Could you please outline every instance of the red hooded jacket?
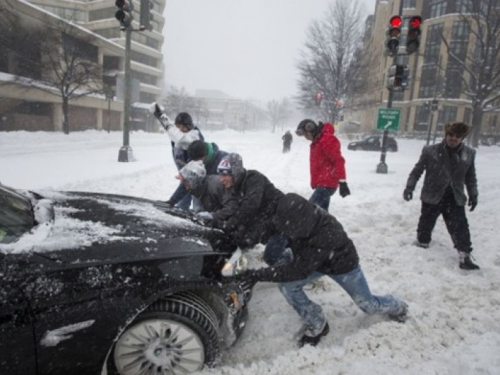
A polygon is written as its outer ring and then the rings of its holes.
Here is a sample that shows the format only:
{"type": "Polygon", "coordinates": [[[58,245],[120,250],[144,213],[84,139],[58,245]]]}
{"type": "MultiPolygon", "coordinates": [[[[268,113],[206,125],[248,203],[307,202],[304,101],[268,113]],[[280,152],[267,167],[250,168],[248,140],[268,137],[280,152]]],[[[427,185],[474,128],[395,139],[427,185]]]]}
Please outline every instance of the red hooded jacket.
{"type": "Polygon", "coordinates": [[[324,187],[337,188],[339,184],[339,180],[346,180],[345,161],[341,153],[341,146],[339,141],[334,134],[334,128],[332,124],[328,123],[324,123],[321,131],[312,142],[310,146],[310,162],[311,188],[324,187]]]}

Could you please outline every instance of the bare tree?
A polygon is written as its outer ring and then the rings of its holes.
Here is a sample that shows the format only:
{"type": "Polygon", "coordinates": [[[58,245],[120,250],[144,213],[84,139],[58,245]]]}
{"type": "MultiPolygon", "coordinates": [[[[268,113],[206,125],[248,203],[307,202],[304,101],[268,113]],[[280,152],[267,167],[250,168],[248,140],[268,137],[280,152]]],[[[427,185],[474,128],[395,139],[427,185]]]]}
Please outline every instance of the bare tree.
{"type": "Polygon", "coordinates": [[[203,99],[191,97],[184,87],[178,88],[171,85],[164,100],[165,110],[167,114],[173,117],[177,115],[180,112],[188,112],[193,116],[196,122],[200,122],[202,119],[206,121],[209,115],[205,101],[203,99]]]}
{"type": "Polygon", "coordinates": [[[291,111],[291,103],[288,98],[284,98],[280,101],[274,100],[267,102],[267,113],[269,117],[271,124],[272,128],[272,132],[275,133],[278,128],[283,129],[286,122],[290,117],[291,111]]]}
{"type": "Polygon", "coordinates": [[[97,93],[102,93],[103,89],[102,78],[102,68],[98,62],[98,48],[91,43],[91,36],[68,22],[57,20],[43,27],[43,29],[18,30],[14,32],[29,36],[24,39],[24,43],[15,48],[19,53],[22,64],[16,73],[17,77],[16,81],[20,84],[29,87],[34,87],[51,95],[60,97],[62,101],[62,129],[65,134],[69,134],[70,130],[69,111],[69,104],[71,100],[97,93]]]}
{"type": "Polygon", "coordinates": [[[446,69],[446,76],[445,93],[455,90],[464,94],[471,101],[472,109],[472,118],[471,122],[472,128],[471,141],[473,148],[478,146],[483,115],[488,112],[498,110],[500,106],[500,10],[497,0],[460,0],[457,5],[459,12],[459,20],[463,26],[463,32],[458,35],[452,35],[449,39],[442,35],[442,40],[446,46],[448,55],[448,65],[446,69]],[[467,52],[467,47],[473,49],[467,52]]]}
{"type": "MultiPolygon", "coordinates": [[[[300,73],[298,102],[305,112],[314,113],[320,112],[323,117],[334,122],[340,110],[338,100],[354,93],[357,86],[353,84],[353,77],[357,77],[361,72],[366,71],[360,61],[356,62],[356,50],[360,43],[362,28],[360,24],[363,15],[357,1],[345,0],[339,0],[330,5],[323,19],[314,21],[308,30],[307,40],[298,67],[300,73]],[[319,92],[323,94],[321,107],[315,106],[315,94],[319,92]]],[[[363,82],[360,78],[357,82],[363,82]]]]}

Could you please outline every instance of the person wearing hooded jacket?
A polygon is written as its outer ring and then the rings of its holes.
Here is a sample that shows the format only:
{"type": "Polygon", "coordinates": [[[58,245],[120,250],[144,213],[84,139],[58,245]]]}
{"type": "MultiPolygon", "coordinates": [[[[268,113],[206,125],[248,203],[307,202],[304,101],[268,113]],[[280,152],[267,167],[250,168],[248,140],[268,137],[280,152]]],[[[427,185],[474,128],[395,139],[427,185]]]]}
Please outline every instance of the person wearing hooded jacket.
{"type": "Polygon", "coordinates": [[[238,201],[238,207],[225,225],[225,231],[232,234],[239,246],[243,248],[250,248],[259,243],[265,243],[264,260],[269,264],[288,261],[291,254],[286,250],[286,238],[278,234],[271,237],[267,230],[267,222],[275,212],[278,202],[285,194],[272,184],[266,176],[255,170],[246,170],[243,166],[243,162],[240,154],[232,153],[222,159],[217,169],[223,184],[228,190],[232,190],[238,201]]]}
{"type": "Polygon", "coordinates": [[[346,181],[345,161],[341,153],[341,147],[340,142],[334,134],[334,128],[332,124],[319,122],[316,124],[312,119],[304,119],[299,124],[296,130],[297,136],[304,136],[307,140],[311,141],[310,150],[310,183],[313,193],[309,201],[328,211],[331,196],[339,189],[339,193],[343,199],[351,194],[346,181]]]}
{"type": "Polygon", "coordinates": [[[442,215],[454,245],[459,254],[459,268],[467,270],[476,270],[480,267],[474,263],[471,258],[472,247],[468,223],[465,211],[467,197],[463,191],[466,186],[470,211],[474,210],[478,202],[478,192],[475,165],[475,150],[463,144],[463,140],[470,131],[470,126],[461,122],[455,122],[444,125],[445,137],[440,144],[424,147],[420,157],[410,174],[402,197],[407,201],[411,201],[417,182],[425,170],[425,177],[421,195],[421,214],[417,228],[417,238],[416,245],[423,248],[428,248],[431,241],[431,236],[438,217],[442,215]]]}
{"type": "Polygon", "coordinates": [[[240,282],[244,290],[250,290],[257,281],[279,282],[279,288],[284,297],[300,316],[305,324],[305,330],[299,340],[299,347],[308,344],[315,346],[330,330],[321,306],[309,299],[303,289],[305,285],[320,278],[325,275],[331,278],[345,290],[361,310],[370,315],[383,314],[394,320],[402,322],[406,320],[408,305],[392,295],[378,296],[371,293],[363,272],[359,264],[359,258],[354,244],[335,217],[295,193],[288,193],[280,200],[271,221],[272,231],[287,236],[294,258],[285,265],[248,270],[231,278],[235,281],[240,282]]]}
{"type": "Polygon", "coordinates": [[[205,210],[194,216],[205,224],[209,224],[214,227],[222,229],[224,225],[224,222],[228,220],[237,208],[237,202],[234,196],[230,192],[225,189],[217,175],[208,175],[202,162],[200,161],[190,161],[179,171],[179,175],[181,182],[185,187],[188,192],[198,199],[199,199],[205,210]]]}
{"type": "MultiPolygon", "coordinates": [[[[227,155],[228,153],[219,149],[216,143],[205,142],[201,140],[196,140],[190,144],[187,150],[189,160],[194,161],[202,161],[206,171],[207,175],[213,175],[217,174],[217,167],[223,157],[227,155]]],[[[169,200],[169,205],[174,205],[181,201],[189,193],[186,189],[181,183],[169,200]]],[[[202,210],[198,210],[200,213],[202,210]]]]}
{"type": "MultiPolygon", "coordinates": [[[[157,103],[153,103],[153,113],[163,127],[166,131],[171,141],[172,151],[172,155],[178,171],[189,161],[187,150],[190,144],[197,140],[204,140],[202,133],[193,123],[192,118],[189,113],[181,112],[176,116],[174,124],[170,119],[162,110],[157,103]]],[[[186,211],[190,209],[192,198],[190,194],[182,194],[185,188],[180,183],[177,189],[166,203],[186,211]],[[172,198],[176,199],[181,194],[183,195],[181,199],[174,202],[172,198]]],[[[193,200],[193,208],[195,212],[202,210],[198,201],[193,200]]]]}

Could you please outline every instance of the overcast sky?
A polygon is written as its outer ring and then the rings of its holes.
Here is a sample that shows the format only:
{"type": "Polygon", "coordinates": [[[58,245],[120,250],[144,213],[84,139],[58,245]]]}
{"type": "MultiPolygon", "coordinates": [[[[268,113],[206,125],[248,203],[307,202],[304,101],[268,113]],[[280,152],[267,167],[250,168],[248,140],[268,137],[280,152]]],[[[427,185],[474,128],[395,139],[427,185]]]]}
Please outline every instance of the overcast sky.
{"type": "MultiPolygon", "coordinates": [[[[164,48],[165,80],[166,84],[184,88],[193,96],[196,89],[217,89],[239,99],[254,99],[266,101],[296,94],[297,69],[296,64],[306,39],[306,31],[312,20],[321,19],[328,6],[333,0],[167,0],[165,9],[164,48]]],[[[374,12],[376,0],[360,0],[367,15],[374,12]]]]}

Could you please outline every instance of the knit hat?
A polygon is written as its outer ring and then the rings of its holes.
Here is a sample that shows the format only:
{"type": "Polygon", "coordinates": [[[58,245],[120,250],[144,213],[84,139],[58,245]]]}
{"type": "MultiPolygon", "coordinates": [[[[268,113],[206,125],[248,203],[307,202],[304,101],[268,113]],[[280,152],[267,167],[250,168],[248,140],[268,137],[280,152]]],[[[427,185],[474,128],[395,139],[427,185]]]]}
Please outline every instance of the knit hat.
{"type": "Polygon", "coordinates": [[[207,148],[208,145],[204,142],[200,140],[198,140],[191,143],[188,148],[188,157],[192,160],[199,160],[204,157],[207,156],[208,151],[207,148]]]}
{"type": "Polygon", "coordinates": [[[236,153],[231,153],[224,157],[219,164],[217,168],[217,173],[224,175],[233,175],[238,172],[243,171],[243,164],[242,159],[240,155],[236,153]]]}
{"type": "Polygon", "coordinates": [[[200,185],[203,181],[206,176],[206,171],[204,166],[201,161],[191,161],[185,165],[179,172],[183,180],[189,183],[190,187],[194,189],[200,185]]]}
{"type": "Polygon", "coordinates": [[[452,133],[461,138],[463,138],[467,136],[471,130],[470,126],[462,122],[451,122],[453,123],[449,123],[444,126],[444,130],[445,134],[447,134],[452,133]]]}

